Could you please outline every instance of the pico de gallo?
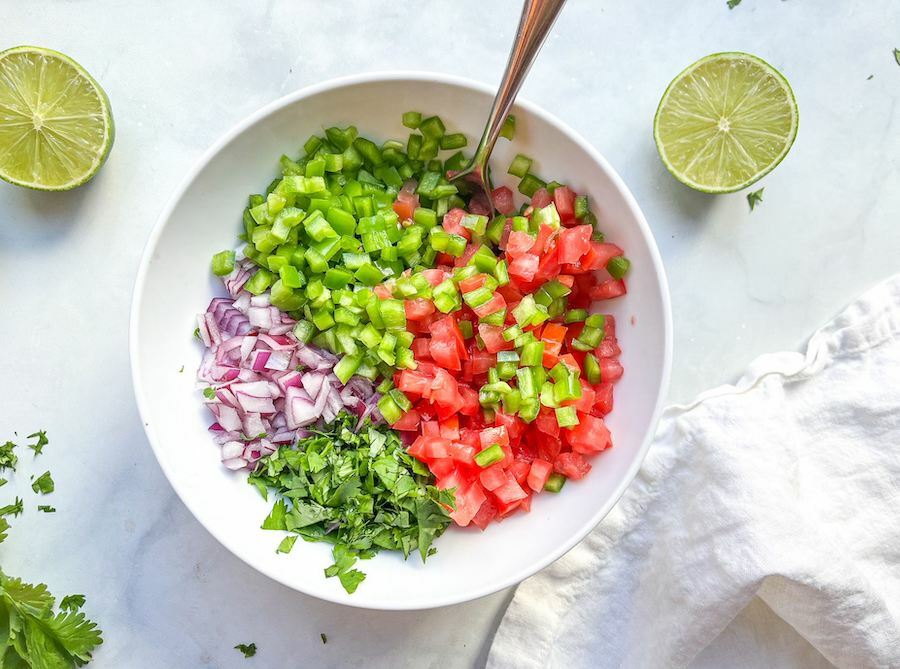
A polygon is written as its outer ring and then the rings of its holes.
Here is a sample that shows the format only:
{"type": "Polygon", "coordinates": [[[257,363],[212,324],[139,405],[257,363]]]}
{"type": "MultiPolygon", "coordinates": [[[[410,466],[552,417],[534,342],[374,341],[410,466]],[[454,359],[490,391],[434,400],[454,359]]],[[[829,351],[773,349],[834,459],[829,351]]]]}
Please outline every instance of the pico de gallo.
{"type": "MultiPolygon", "coordinates": [[[[412,551],[414,535],[423,559],[433,551],[430,541],[452,522],[483,528],[517,511],[529,511],[534,494],[560,491],[567,480],[581,479],[590,471],[592,457],[613,445],[604,417],[613,409],[613,386],[623,373],[614,317],[603,313],[604,302],[626,294],[625,276],[631,266],[620,247],[605,240],[586,195],[535,175],[531,158],[518,154],[506,171],[518,180],[519,197],[506,185],[486,194],[479,180],[452,178],[467,163],[465,134],[448,133],[441,118],[408,111],[402,121],[411,131],[408,140],[377,143],[359,135],[355,126],[329,128],[307,140],[298,159],[281,156],[281,174],[263,193],[251,195],[243,214],[242,248],[216,253],[211,264],[230,296],[213,299],[194,333],[206,346],[198,376],[225,467],[252,470],[251,483],[278,481],[284,489],[264,527],[335,544],[335,564],[327,573],[354,589],[363,576],[350,566],[382,549],[412,551]],[[337,454],[318,435],[335,432],[353,452],[337,454]],[[422,517],[410,517],[411,498],[434,501],[422,517]],[[374,513],[373,499],[390,498],[397,514],[374,513]],[[391,428],[406,447],[383,452],[391,428]],[[348,433],[351,422],[360,438],[348,433]]],[[[512,139],[514,119],[509,117],[502,136],[512,139]]],[[[297,536],[288,536],[278,550],[288,552],[297,536]]]]}

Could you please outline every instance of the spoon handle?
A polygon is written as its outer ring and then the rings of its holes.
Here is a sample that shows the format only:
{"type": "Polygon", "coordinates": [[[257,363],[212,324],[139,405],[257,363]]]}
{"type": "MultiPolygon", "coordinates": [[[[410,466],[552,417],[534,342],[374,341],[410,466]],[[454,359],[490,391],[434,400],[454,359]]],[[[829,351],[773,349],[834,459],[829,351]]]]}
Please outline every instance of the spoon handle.
{"type": "Polygon", "coordinates": [[[566,0],[525,0],[517,32],[503,78],[498,89],[485,129],[476,151],[474,162],[486,172],[487,161],[499,136],[501,128],[511,109],[520,88],[560,11],[566,0]]]}

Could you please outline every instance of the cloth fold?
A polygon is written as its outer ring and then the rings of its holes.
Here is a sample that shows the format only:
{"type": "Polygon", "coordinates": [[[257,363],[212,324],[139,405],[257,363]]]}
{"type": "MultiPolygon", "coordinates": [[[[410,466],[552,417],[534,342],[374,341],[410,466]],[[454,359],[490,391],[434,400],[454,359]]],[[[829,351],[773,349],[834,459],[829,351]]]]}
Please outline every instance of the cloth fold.
{"type": "Polygon", "coordinates": [[[810,339],[805,355],[788,351],[759,357],[736,384],[709,390],[690,404],[667,408],[641,471],[610,514],[583,542],[554,564],[520,585],[497,631],[487,663],[489,669],[544,667],[686,667],[757,595],[837,667],[900,667],[900,302],[900,274],[868,291],[810,339]]]}

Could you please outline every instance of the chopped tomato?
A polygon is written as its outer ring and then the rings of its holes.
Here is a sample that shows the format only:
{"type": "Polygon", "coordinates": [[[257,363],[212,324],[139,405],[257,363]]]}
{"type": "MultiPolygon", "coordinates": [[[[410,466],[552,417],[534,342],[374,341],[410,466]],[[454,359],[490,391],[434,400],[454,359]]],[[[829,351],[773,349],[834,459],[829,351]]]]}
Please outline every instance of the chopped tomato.
{"type": "Polygon", "coordinates": [[[516,459],[508,468],[508,471],[512,474],[520,486],[524,486],[530,471],[530,461],[520,460],[516,459]]]}
{"type": "Polygon", "coordinates": [[[605,269],[608,262],[612,257],[623,255],[623,250],[614,244],[590,241],[588,250],[581,259],[580,264],[585,268],[591,270],[596,270],[605,269]]]}
{"type": "Polygon", "coordinates": [[[443,282],[446,277],[445,272],[440,269],[427,269],[422,271],[422,274],[431,286],[436,286],[443,282]]]}
{"type": "Polygon", "coordinates": [[[391,425],[392,428],[401,431],[417,431],[420,423],[420,415],[413,409],[404,414],[399,420],[391,425]]]}
{"type": "Polygon", "coordinates": [[[542,491],[553,470],[553,465],[548,461],[539,459],[535,459],[531,463],[529,472],[527,478],[527,484],[533,491],[538,492],[542,491]]]}
{"type": "Polygon", "coordinates": [[[547,247],[548,243],[556,237],[558,231],[545,224],[542,224],[531,248],[530,252],[539,256],[544,252],[547,247]]]}
{"type": "Polygon", "coordinates": [[[501,446],[509,446],[509,436],[505,426],[500,426],[483,429],[479,436],[482,449],[487,448],[494,444],[498,444],[501,446]]]}
{"type": "Polygon", "coordinates": [[[600,372],[601,380],[607,382],[613,382],[622,377],[624,371],[622,366],[617,360],[608,358],[602,358],[599,360],[600,366],[600,372]]]}
{"type": "Polygon", "coordinates": [[[514,346],[513,342],[508,342],[504,340],[502,336],[503,328],[498,326],[489,325],[481,322],[478,326],[478,331],[488,353],[495,353],[502,350],[512,350],[514,346]]]}
{"type": "Polygon", "coordinates": [[[626,287],[623,280],[610,279],[602,282],[591,289],[589,294],[592,300],[601,300],[610,299],[626,294],[626,287]]]}
{"type": "Polygon", "coordinates": [[[411,349],[417,362],[420,363],[431,359],[430,350],[430,340],[425,338],[416,338],[411,345],[411,349]]]}
{"type": "Polygon", "coordinates": [[[489,301],[477,307],[472,308],[474,312],[480,319],[503,309],[506,307],[506,301],[499,293],[495,293],[489,301]]]}
{"type": "Polygon", "coordinates": [[[460,355],[454,342],[433,337],[430,341],[429,348],[430,355],[433,360],[443,368],[454,371],[459,371],[461,368],[460,355]]]}
{"type": "Polygon", "coordinates": [[[435,458],[430,460],[429,464],[429,468],[437,479],[446,480],[447,477],[456,472],[456,464],[451,458],[447,457],[448,458],[435,458]]]}
{"type": "Polygon", "coordinates": [[[512,215],[515,211],[515,205],[513,199],[513,194],[509,187],[503,186],[493,190],[491,194],[495,209],[503,215],[512,215]]]}
{"type": "Polygon", "coordinates": [[[440,436],[447,439],[454,440],[458,440],[460,435],[459,430],[459,420],[458,416],[452,416],[442,421],[439,424],[440,436]]]}
{"type": "Polygon", "coordinates": [[[604,415],[610,413],[613,408],[613,385],[609,382],[603,382],[594,387],[595,399],[594,410],[604,415]]]}
{"type": "Polygon", "coordinates": [[[459,208],[453,208],[446,213],[443,218],[441,224],[444,230],[449,233],[461,236],[468,240],[471,240],[471,234],[469,229],[462,226],[461,219],[468,213],[464,210],[459,208]]]}
{"type": "Polygon", "coordinates": [[[454,265],[457,267],[462,267],[468,265],[473,255],[477,252],[479,245],[477,244],[468,244],[466,247],[462,255],[454,260],[454,265]]]}
{"type": "Polygon", "coordinates": [[[601,342],[596,351],[598,356],[602,358],[616,358],[621,354],[621,350],[616,340],[608,337],[605,337],[601,342]]]}
{"type": "MultiPolygon", "coordinates": [[[[496,365],[496,353],[485,350],[476,350],[472,351],[472,370],[473,374],[477,375],[486,373],[488,369],[496,365]]],[[[491,328],[495,326],[484,326],[486,332],[489,332],[488,337],[495,343],[494,335],[486,329],[491,328]]],[[[482,324],[479,327],[479,333],[484,340],[484,333],[481,332],[482,324]]],[[[507,343],[502,340],[502,331],[499,339],[505,344],[507,343]]]]}
{"type": "Polygon", "coordinates": [[[570,479],[577,480],[582,478],[590,471],[591,466],[580,453],[570,452],[567,452],[558,454],[554,461],[554,470],[570,479]]]}
{"type": "Polygon", "coordinates": [[[402,190],[397,194],[397,198],[393,205],[393,209],[401,221],[411,219],[415,210],[419,205],[419,199],[417,194],[402,190]]]}
{"type": "Polygon", "coordinates": [[[531,206],[535,209],[540,209],[546,207],[552,202],[552,198],[546,188],[540,188],[533,194],[531,201],[531,206]]]}
{"type": "Polygon", "coordinates": [[[510,232],[506,246],[505,251],[508,257],[513,258],[517,258],[530,251],[535,245],[535,238],[527,232],[515,230],[510,232]]]}
{"type": "Polygon", "coordinates": [[[435,312],[434,304],[430,300],[422,298],[417,298],[410,300],[404,300],[404,307],[407,320],[419,320],[435,312]]]}
{"type": "Polygon", "coordinates": [[[466,359],[467,357],[465,342],[455,316],[448,315],[432,323],[429,328],[432,336],[432,342],[436,339],[451,344],[461,359],[466,359]]]}
{"type": "Polygon", "coordinates": [[[560,231],[558,246],[560,263],[575,263],[590,250],[590,243],[593,230],[592,226],[588,225],[579,225],[569,228],[565,228],[560,231]]]}
{"type": "Polygon", "coordinates": [[[484,531],[490,523],[498,514],[498,509],[492,500],[488,497],[482,504],[478,512],[471,520],[472,523],[484,531]]]}
{"type": "Polygon", "coordinates": [[[542,406],[534,423],[537,429],[547,435],[558,438],[560,430],[554,410],[548,407],[542,406]]]}
{"type": "Polygon", "coordinates": [[[486,274],[478,274],[476,275],[460,281],[458,285],[460,292],[464,294],[477,289],[483,286],[487,278],[486,274]]]}
{"type": "Polygon", "coordinates": [[[611,445],[610,433],[603,419],[587,414],[579,414],[579,424],[568,430],[565,436],[573,451],[587,454],[599,452],[611,445]]]}
{"type": "Polygon", "coordinates": [[[474,416],[479,414],[481,409],[478,399],[478,393],[474,389],[462,384],[457,387],[462,400],[462,404],[458,412],[466,416],[474,416]]]}
{"type": "Polygon", "coordinates": [[[479,475],[479,479],[482,485],[486,490],[493,491],[506,483],[507,479],[505,471],[502,466],[498,464],[494,464],[482,470],[479,475]]]}
{"type": "Polygon", "coordinates": [[[553,195],[553,199],[560,217],[563,222],[569,221],[574,219],[574,207],[575,193],[568,186],[562,186],[555,189],[553,195]]]}
{"type": "Polygon", "coordinates": [[[530,253],[524,253],[514,259],[509,263],[508,270],[510,276],[515,277],[524,281],[528,282],[532,281],[537,273],[540,263],[538,256],[530,253]]]}
{"type": "Polygon", "coordinates": [[[504,484],[492,491],[498,501],[502,504],[507,504],[523,499],[529,495],[522,488],[512,473],[506,472],[506,481],[504,484]]]}
{"type": "Polygon", "coordinates": [[[474,458],[476,451],[474,447],[464,444],[456,442],[452,442],[449,448],[450,457],[455,461],[466,465],[473,466],[476,464],[474,458]]]}
{"type": "Polygon", "coordinates": [[[450,512],[451,517],[459,526],[466,526],[476,514],[487,498],[481,486],[476,482],[472,482],[467,488],[463,489],[458,488],[455,492],[456,509],[450,512]]]}

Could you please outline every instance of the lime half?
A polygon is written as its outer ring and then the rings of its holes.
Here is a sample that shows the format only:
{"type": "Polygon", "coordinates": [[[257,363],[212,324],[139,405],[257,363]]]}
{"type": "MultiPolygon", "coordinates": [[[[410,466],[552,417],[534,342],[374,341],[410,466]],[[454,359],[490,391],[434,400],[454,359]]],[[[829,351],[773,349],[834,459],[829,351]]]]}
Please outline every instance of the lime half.
{"type": "Polygon", "coordinates": [[[694,189],[710,193],[733,192],[749,186],[777,166],[788,152],[796,136],[798,124],[798,109],[789,83],[778,71],[761,59],[746,53],[734,52],[714,54],[701,59],[680,73],[671,83],[661,99],[654,121],[654,137],[662,162],[675,178],[694,189]]]}
{"type": "Polygon", "coordinates": [[[105,161],[114,140],[114,126],[108,98],[97,82],[77,63],[61,53],[38,47],[22,46],[0,52],[0,178],[17,185],[40,190],[55,191],[71,189],[85,183],[93,177],[105,161]]]}

